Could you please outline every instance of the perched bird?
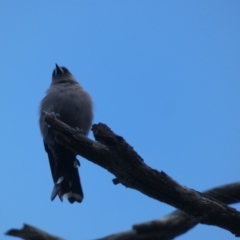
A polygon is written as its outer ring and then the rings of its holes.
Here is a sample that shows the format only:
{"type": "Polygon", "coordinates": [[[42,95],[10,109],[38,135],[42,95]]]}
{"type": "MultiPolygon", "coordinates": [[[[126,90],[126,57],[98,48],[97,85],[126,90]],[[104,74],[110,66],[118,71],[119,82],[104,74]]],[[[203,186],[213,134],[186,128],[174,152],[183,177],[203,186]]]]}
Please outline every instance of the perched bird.
{"type": "Polygon", "coordinates": [[[80,203],[83,199],[83,193],[77,166],[80,165],[75,153],[69,150],[56,142],[52,130],[44,120],[43,111],[54,114],[57,118],[72,127],[80,130],[85,135],[87,135],[92,124],[93,114],[93,104],[90,96],[82,87],[66,67],[59,67],[57,64],[52,74],[52,81],[50,86],[40,104],[40,115],[39,120],[40,128],[43,139],[45,150],[47,152],[52,175],[54,183],[55,184],[52,193],[51,198],[52,202],[58,194],[61,202],[63,198],[67,198],[70,203],[78,202],[80,203]]]}

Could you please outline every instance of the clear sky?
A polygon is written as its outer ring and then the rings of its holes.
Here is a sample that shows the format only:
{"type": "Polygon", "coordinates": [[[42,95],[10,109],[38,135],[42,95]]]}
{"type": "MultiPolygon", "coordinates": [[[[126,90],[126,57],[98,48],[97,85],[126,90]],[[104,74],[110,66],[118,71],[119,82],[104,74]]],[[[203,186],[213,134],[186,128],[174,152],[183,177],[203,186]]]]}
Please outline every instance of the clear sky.
{"type": "MultiPolygon", "coordinates": [[[[69,204],[67,200],[62,203],[57,199],[51,203],[50,196],[53,186],[48,160],[43,145],[38,125],[38,109],[39,103],[50,83],[52,71],[55,63],[67,67],[91,95],[95,103],[95,123],[104,122],[116,133],[124,137],[142,157],[149,166],[164,171],[181,184],[200,191],[224,184],[239,181],[240,171],[240,16],[240,1],[159,1],[104,1],[28,1],[0,1],[0,56],[1,82],[0,95],[1,127],[0,176],[1,208],[0,239],[12,239],[1,234],[13,227],[20,228],[23,223],[28,223],[69,240],[82,239],[91,239],[130,229],[132,225],[161,217],[175,209],[138,192],[112,183],[114,176],[105,170],[82,158],[80,171],[85,197],[81,204],[69,204]]],[[[199,225],[178,239],[222,239],[226,240],[235,239],[229,232],[213,226],[199,225]]],[[[240,203],[232,206],[240,210],[240,203]]]]}

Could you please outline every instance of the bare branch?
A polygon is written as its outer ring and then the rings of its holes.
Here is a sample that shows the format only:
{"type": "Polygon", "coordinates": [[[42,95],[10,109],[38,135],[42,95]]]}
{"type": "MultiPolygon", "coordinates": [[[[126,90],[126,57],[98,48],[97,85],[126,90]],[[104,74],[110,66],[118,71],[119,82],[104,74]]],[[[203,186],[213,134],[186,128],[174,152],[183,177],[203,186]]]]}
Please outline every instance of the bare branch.
{"type": "Polygon", "coordinates": [[[39,229],[27,224],[24,224],[22,229],[12,229],[6,232],[5,234],[9,236],[13,236],[21,238],[25,240],[63,240],[63,239],[49,234],[39,229]]]}
{"type": "MultiPolygon", "coordinates": [[[[104,237],[97,240],[146,240],[150,239],[155,240],[169,240],[175,238],[180,235],[184,233],[195,226],[197,224],[190,224],[193,218],[193,217],[179,210],[177,210],[162,218],[140,224],[134,225],[132,230],[127,231],[104,237]]],[[[204,194],[208,195],[217,199],[227,204],[236,203],[240,201],[240,181],[235,183],[229,184],[222,186],[214,188],[204,192],[204,194]]],[[[20,237],[27,240],[62,240],[32,226],[25,224],[21,230],[13,229],[9,230],[5,235],[20,237]]]]}
{"type": "MultiPolygon", "coordinates": [[[[180,235],[185,233],[198,224],[193,222],[192,223],[193,217],[180,210],[176,210],[162,218],[139,224],[135,224],[132,230],[126,231],[120,233],[114,234],[98,239],[99,240],[146,240],[150,239],[155,240],[170,240],[175,238],[180,235]]],[[[203,192],[205,194],[211,197],[213,197],[220,201],[224,202],[226,204],[231,204],[235,203],[240,202],[240,182],[236,182],[211,189],[203,192]]]]}
{"type": "Polygon", "coordinates": [[[101,143],[95,142],[82,135],[78,131],[71,128],[49,114],[45,113],[45,120],[56,132],[56,140],[60,143],[87,159],[100,166],[106,169],[110,172],[115,175],[119,182],[127,187],[135,189],[150,197],[175,207],[193,216],[193,218],[190,224],[195,224],[200,223],[217,226],[232,232],[236,236],[240,236],[240,213],[224,204],[206,195],[181,185],[175,181],[165,173],[151,168],[144,163],[142,159],[122,137],[115,134],[104,124],[100,124],[94,125],[92,129],[96,140],[101,143]]]}

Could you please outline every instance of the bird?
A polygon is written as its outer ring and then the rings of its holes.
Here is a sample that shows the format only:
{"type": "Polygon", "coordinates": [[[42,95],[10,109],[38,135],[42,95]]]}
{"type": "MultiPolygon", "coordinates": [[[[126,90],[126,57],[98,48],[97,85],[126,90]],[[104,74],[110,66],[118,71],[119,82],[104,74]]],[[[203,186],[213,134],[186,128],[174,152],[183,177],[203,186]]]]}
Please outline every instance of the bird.
{"type": "Polygon", "coordinates": [[[44,147],[47,154],[54,183],[54,185],[51,196],[51,202],[56,198],[57,194],[61,201],[66,197],[70,203],[78,202],[81,203],[84,196],[79,175],[78,168],[81,165],[77,159],[77,154],[56,142],[52,129],[45,121],[43,112],[47,112],[53,114],[57,118],[69,126],[78,130],[83,134],[87,136],[93,121],[93,102],[91,96],[84,89],[67,68],[63,66],[58,66],[57,63],[52,73],[52,80],[49,88],[48,88],[44,97],[40,102],[39,113],[39,123],[40,129],[43,139],[44,147]]]}

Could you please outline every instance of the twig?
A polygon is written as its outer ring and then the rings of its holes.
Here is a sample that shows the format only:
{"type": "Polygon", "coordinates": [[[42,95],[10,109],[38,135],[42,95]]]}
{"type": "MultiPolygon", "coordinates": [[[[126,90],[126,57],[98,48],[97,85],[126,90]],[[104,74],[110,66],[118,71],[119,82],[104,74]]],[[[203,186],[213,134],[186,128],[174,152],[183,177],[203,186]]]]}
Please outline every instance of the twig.
{"type": "Polygon", "coordinates": [[[24,224],[22,229],[11,229],[5,233],[5,234],[9,236],[13,236],[21,238],[25,240],[63,240],[63,239],[49,234],[37,228],[27,224],[24,224]]]}

